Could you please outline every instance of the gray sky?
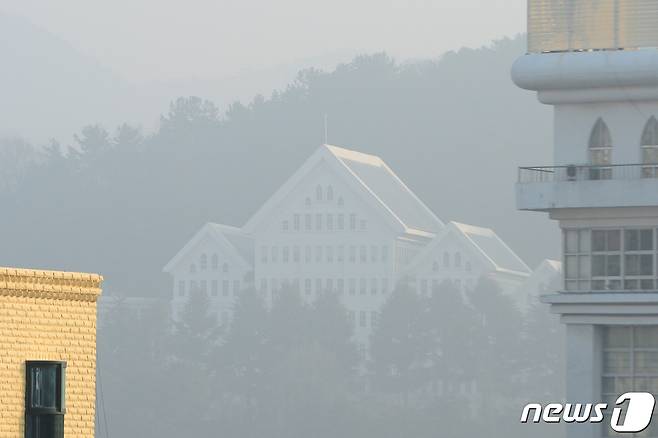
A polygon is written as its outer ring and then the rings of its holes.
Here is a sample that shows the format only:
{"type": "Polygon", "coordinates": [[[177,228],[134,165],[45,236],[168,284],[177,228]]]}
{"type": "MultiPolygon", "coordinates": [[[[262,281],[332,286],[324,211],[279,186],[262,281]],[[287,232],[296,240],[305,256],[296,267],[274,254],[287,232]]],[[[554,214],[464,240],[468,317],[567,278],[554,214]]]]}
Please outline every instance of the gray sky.
{"type": "Polygon", "coordinates": [[[126,77],[137,80],[168,80],[193,77],[203,79],[231,76],[245,70],[259,70],[312,58],[325,57],[349,59],[354,53],[384,50],[401,58],[428,56],[465,46],[476,47],[498,37],[516,34],[524,30],[526,0],[278,0],[120,0],[104,1],[82,0],[0,0],[0,11],[25,17],[37,25],[57,35],[126,77]]]}

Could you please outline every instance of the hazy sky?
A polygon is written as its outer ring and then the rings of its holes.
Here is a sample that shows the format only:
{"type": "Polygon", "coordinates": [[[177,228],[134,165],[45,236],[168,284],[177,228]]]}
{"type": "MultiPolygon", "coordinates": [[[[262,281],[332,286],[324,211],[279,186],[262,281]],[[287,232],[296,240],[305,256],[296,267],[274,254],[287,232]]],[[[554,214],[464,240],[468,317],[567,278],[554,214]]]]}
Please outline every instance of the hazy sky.
{"type": "Polygon", "coordinates": [[[194,77],[202,79],[233,75],[244,70],[258,70],[323,56],[348,58],[355,53],[384,50],[402,58],[432,55],[464,46],[476,47],[498,37],[515,34],[524,31],[526,0],[269,0],[105,0],[0,0],[0,11],[22,16],[53,33],[127,77],[142,80],[158,79],[162,80],[194,77]]]}

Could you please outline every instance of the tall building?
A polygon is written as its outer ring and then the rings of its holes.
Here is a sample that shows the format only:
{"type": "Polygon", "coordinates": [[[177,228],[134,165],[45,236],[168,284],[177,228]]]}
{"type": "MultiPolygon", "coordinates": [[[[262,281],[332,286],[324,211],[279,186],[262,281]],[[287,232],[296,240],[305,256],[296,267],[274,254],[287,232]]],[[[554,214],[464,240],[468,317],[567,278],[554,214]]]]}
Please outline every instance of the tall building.
{"type": "Polygon", "coordinates": [[[102,277],[92,274],[0,268],[0,438],[86,438],[93,437],[95,429],[96,337],[96,303],[101,291],[102,277]]]}
{"type": "MultiPolygon", "coordinates": [[[[542,298],[567,326],[567,398],[571,403],[604,401],[613,405],[617,396],[628,391],[649,391],[658,395],[658,183],[658,5],[656,1],[590,0],[555,1],[551,0],[528,0],[528,53],[517,60],[512,69],[513,80],[519,87],[537,92],[539,101],[554,107],[554,164],[539,167],[521,168],[516,189],[518,209],[548,212],[551,219],[557,220],[562,231],[563,279],[559,292],[542,298]]],[[[604,424],[569,424],[568,437],[590,438],[612,435],[604,424]]],[[[658,437],[658,420],[654,422],[641,436],[658,437]]]]}
{"type": "Polygon", "coordinates": [[[364,348],[382,306],[401,278],[410,278],[420,293],[430,293],[440,282],[449,281],[462,290],[473,287],[480,277],[487,276],[498,282],[503,290],[511,294],[517,293],[519,285],[528,278],[530,271],[523,261],[490,229],[455,223],[444,224],[402,181],[380,157],[324,144],[271,196],[241,228],[207,223],[173,258],[163,269],[172,275],[174,282],[172,308],[175,318],[186,303],[192,290],[199,290],[209,296],[212,309],[217,313],[220,323],[230,321],[234,303],[243,288],[251,284],[271,303],[280,289],[285,286],[298,289],[303,299],[310,303],[322,292],[337,293],[350,314],[355,330],[355,340],[364,348]]]}

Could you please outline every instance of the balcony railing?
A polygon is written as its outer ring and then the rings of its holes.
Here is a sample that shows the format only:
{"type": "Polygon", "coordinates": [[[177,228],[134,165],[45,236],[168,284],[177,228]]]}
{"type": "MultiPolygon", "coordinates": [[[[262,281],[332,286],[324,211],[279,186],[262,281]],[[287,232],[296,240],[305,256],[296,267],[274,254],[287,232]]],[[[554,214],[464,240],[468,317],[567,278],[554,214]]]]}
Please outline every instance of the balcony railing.
{"type": "Polygon", "coordinates": [[[518,183],[527,183],[566,182],[608,180],[636,180],[650,178],[658,178],[658,163],[654,164],[626,164],[604,165],[577,165],[555,166],[533,167],[520,167],[518,173],[518,183]]]}

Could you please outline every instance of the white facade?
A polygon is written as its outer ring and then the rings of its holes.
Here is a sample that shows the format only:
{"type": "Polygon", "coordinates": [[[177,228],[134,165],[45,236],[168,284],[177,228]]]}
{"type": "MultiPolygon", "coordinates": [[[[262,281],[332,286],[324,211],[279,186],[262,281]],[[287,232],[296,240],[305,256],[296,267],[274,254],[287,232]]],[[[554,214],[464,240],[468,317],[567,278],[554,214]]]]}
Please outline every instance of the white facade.
{"type": "Polygon", "coordinates": [[[481,275],[494,275],[504,289],[513,292],[531,274],[526,265],[489,229],[453,223],[446,225],[431,212],[379,157],[324,144],[269,198],[241,229],[215,224],[206,224],[164,268],[174,279],[173,309],[175,314],[182,309],[192,289],[206,291],[221,322],[230,320],[234,302],[241,289],[251,284],[271,303],[280,289],[286,287],[297,289],[304,300],[310,302],[322,292],[338,293],[355,326],[355,340],[364,348],[383,304],[403,276],[418,277],[417,285],[424,281],[449,280],[465,288],[474,286],[481,275]],[[433,270],[433,260],[445,252],[450,254],[449,263],[437,272],[433,270]],[[216,255],[218,264],[211,262],[216,255]],[[220,289],[214,292],[213,283],[220,289]]]}
{"type": "MultiPolygon", "coordinates": [[[[619,50],[605,50],[589,45],[576,52],[540,53],[524,55],[514,65],[512,75],[518,87],[537,91],[540,102],[554,106],[554,166],[522,168],[517,186],[517,204],[520,209],[549,212],[552,219],[558,220],[563,233],[563,276],[558,293],[542,297],[567,325],[567,398],[570,403],[613,402],[615,397],[629,391],[650,391],[658,394],[658,327],[658,181],[656,169],[658,163],[658,50],[651,48],[636,50],[634,46],[612,46],[619,50]]],[[[602,424],[569,424],[568,437],[589,438],[608,436],[609,432],[602,424]]],[[[624,2],[623,11],[649,21],[658,19],[658,10],[653,2],[624,2]]],[[[593,2],[578,2],[592,4],[585,21],[607,23],[604,8],[596,8],[593,2]]],[[[646,41],[658,40],[658,28],[652,26],[641,30],[650,34],[646,41]]],[[[596,31],[611,35],[624,29],[606,25],[596,31]]],[[[658,437],[658,420],[641,436],[658,437]]],[[[583,20],[574,16],[579,8],[570,8],[564,20],[583,20]]],[[[569,38],[557,30],[556,40],[569,38]]],[[[539,2],[530,0],[530,7],[539,2]]]]}

